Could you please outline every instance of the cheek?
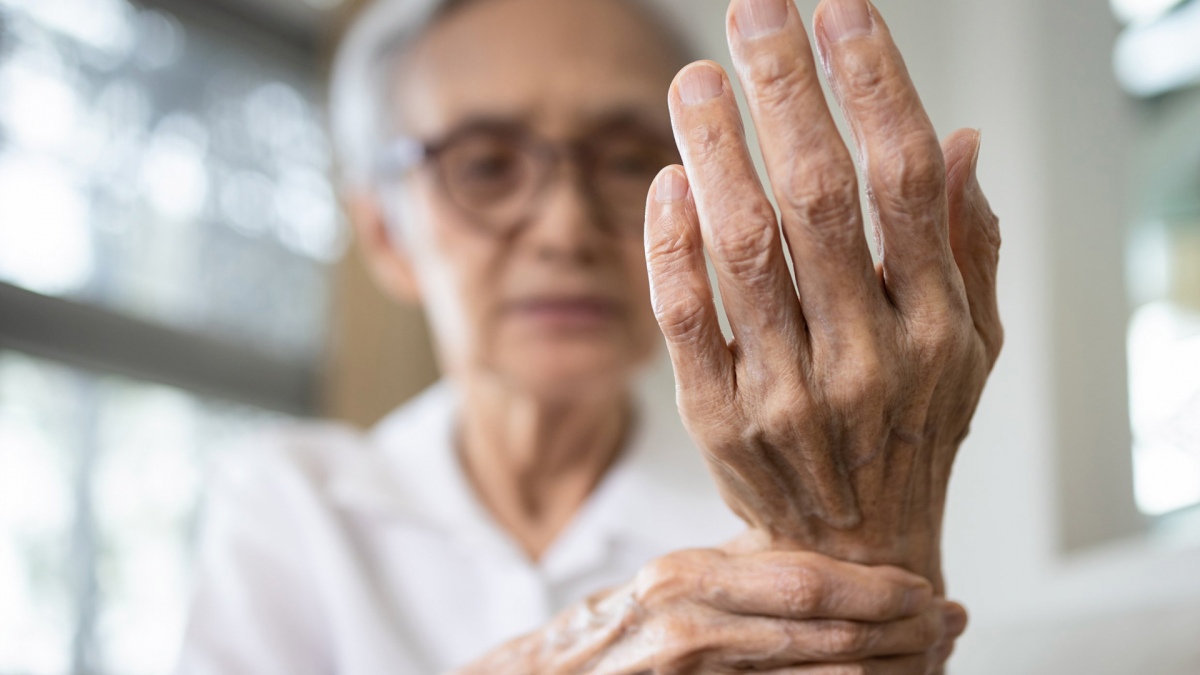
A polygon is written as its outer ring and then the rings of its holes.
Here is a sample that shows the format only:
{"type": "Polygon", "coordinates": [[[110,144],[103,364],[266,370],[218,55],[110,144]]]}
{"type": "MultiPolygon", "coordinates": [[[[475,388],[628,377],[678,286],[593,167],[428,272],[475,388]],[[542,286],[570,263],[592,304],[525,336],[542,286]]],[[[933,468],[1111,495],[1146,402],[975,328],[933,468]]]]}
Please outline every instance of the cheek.
{"type": "Polygon", "coordinates": [[[630,296],[630,305],[635,333],[639,340],[656,341],[659,333],[656,321],[653,314],[648,277],[643,246],[639,243],[630,243],[625,252],[626,275],[630,296]]]}
{"type": "Polygon", "coordinates": [[[495,276],[495,246],[472,232],[450,208],[440,202],[426,185],[418,185],[413,191],[408,215],[411,219],[406,230],[413,246],[413,259],[419,277],[425,308],[442,351],[447,357],[457,360],[467,358],[488,340],[489,314],[496,301],[496,282],[488,277],[495,276]]]}

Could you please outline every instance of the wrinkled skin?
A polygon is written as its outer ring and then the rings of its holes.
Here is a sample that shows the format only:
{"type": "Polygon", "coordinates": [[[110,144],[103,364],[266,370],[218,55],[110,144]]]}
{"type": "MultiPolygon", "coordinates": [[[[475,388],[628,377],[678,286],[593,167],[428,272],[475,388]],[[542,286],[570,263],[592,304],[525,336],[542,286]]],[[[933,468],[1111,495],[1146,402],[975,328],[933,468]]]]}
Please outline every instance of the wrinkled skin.
{"type": "MultiPolygon", "coordinates": [[[[996,225],[972,175],[978,140],[970,131],[953,135],[941,151],[880,21],[875,34],[829,50],[835,77],[863,143],[885,250],[877,275],[863,236],[853,161],[832,127],[799,18],[789,2],[785,32],[750,42],[740,36],[736,1],[730,19],[731,42],[756,119],[783,217],[788,249],[750,164],[728,81],[711,63],[692,64],[670,87],[670,112],[686,167],[669,169],[650,192],[645,246],[650,282],[641,267],[642,241],[616,238],[598,222],[578,181],[558,180],[531,225],[509,241],[480,237],[462,224],[421,174],[406,184],[410,219],[387,226],[378,199],[359,199],[356,222],[377,279],[396,297],[427,300],[444,360],[465,379],[496,371],[525,390],[558,395],[565,388],[624,387],[624,375],[649,352],[657,318],[677,371],[681,415],[711,464],[728,503],[752,526],[746,536],[718,550],[679,552],[653,562],[635,579],[569,609],[549,625],[495,650],[461,673],[696,673],[762,669],[804,673],[922,675],[943,664],[966,620],[962,608],[940,600],[937,541],[946,473],[1000,341],[994,302],[996,225]],[[508,291],[536,281],[538,288],[605,289],[628,301],[626,318],[605,335],[545,333],[536,340],[493,318],[508,291]],[[706,244],[716,265],[736,340],[728,345],[720,333],[702,254],[706,244]],[[720,95],[702,104],[684,105],[681,90],[698,70],[719,77],[720,95]],[[784,254],[795,258],[800,290],[790,284],[784,254]],[[399,228],[409,236],[398,248],[389,234],[399,228]],[[921,587],[912,605],[899,599],[921,587]]],[[[406,130],[433,138],[464,116],[533,110],[532,123],[547,138],[573,138],[589,114],[618,102],[668,126],[662,100],[678,64],[651,53],[634,59],[628,39],[644,46],[646,28],[610,1],[501,0],[469,6],[428,37],[402,90],[421,106],[407,110],[406,130]]]]}
{"type": "Polygon", "coordinates": [[[855,163],[834,126],[800,16],[788,1],[783,28],[754,38],[754,18],[731,7],[728,25],[730,44],[759,137],[780,215],[778,219],[751,165],[730,81],[715,63],[697,63],[683,69],[671,88],[670,107],[684,165],[661,173],[649,200],[646,242],[654,306],[676,370],[680,411],[693,437],[703,450],[729,505],[752,527],[762,547],[816,550],[844,560],[903,566],[931,580],[941,593],[939,534],[950,468],[1002,343],[995,288],[999,228],[975,177],[979,134],[963,129],[940,145],[879,11],[859,0],[824,0],[813,22],[826,71],[855,136],[882,262],[874,266],[863,231],[855,163]],[[735,339],[727,343],[720,330],[703,258],[708,249],[735,339]],[[857,5],[867,12],[865,29],[846,31],[842,13],[857,5]],[[795,264],[796,285],[789,276],[785,255],[795,264]]]}
{"type": "Polygon", "coordinates": [[[719,549],[680,551],[651,562],[629,584],[597,594],[561,615],[545,628],[501,648],[457,674],[513,673],[618,675],[753,672],[802,673],[828,675],[912,675],[930,672],[946,661],[967,618],[962,606],[934,599],[932,587],[925,579],[893,567],[869,567],[840,562],[814,553],[759,550],[745,539],[719,549]]]}

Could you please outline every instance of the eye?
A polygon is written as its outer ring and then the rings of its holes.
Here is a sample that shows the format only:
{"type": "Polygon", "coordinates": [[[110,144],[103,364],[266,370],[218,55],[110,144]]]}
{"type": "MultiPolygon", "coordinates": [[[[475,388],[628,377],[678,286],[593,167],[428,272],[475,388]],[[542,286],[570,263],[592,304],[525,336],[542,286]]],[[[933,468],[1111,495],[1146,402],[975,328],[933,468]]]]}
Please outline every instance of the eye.
{"type": "Polygon", "coordinates": [[[605,170],[616,173],[639,175],[656,171],[661,167],[655,166],[654,157],[648,152],[627,151],[611,155],[605,159],[604,166],[605,170]]]}
{"type": "Polygon", "coordinates": [[[460,139],[446,149],[441,159],[446,185],[452,196],[465,206],[472,208],[489,208],[521,192],[527,186],[529,167],[519,145],[505,137],[488,134],[479,134],[460,139]]]}
{"type": "Polygon", "coordinates": [[[448,147],[444,154],[443,161],[451,178],[457,180],[486,182],[507,179],[520,171],[522,164],[519,148],[504,139],[481,134],[477,136],[465,138],[448,147]]]}
{"type": "Polygon", "coordinates": [[[645,134],[624,131],[608,133],[593,140],[592,146],[594,154],[595,168],[602,174],[614,179],[643,181],[652,178],[660,170],[674,161],[673,146],[669,146],[645,134]]]}
{"type": "Polygon", "coordinates": [[[461,177],[468,180],[490,180],[505,179],[518,169],[518,163],[516,157],[512,153],[498,152],[491,152],[461,158],[458,168],[461,177]]]}

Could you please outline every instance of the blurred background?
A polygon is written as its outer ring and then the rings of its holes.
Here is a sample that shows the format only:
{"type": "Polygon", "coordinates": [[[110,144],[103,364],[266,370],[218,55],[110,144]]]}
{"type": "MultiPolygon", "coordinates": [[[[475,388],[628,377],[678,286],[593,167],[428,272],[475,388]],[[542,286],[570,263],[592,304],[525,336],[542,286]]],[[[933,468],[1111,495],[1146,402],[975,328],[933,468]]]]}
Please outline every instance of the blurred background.
{"type": "MultiPolygon", "coordinates": [[[[0,0],[0,674],[152,674],[169,672],[182,626],[194,532],[203,507],[206,466],[235,437],[290,417],[324,416],[366,426],[437,377],[420,314],[382,301],[358,265],[336,195],[323,101],[325,72],[335,38],[359,3],[353,0],[0,0]]],[[[975,616],[955,663],[958,673],[1200,673],[1200,273],[1200,0],[930,0],[920,3],[880,0],[940,133],[966,125],[983,129],[981,178],[1004,225],[1001,301],[1009,336],[953,481],[946,537],[949,589],[975,616]]],[[[724,0],[695,0],[692,29],[707,55],[725,63],[724,0]]]]}

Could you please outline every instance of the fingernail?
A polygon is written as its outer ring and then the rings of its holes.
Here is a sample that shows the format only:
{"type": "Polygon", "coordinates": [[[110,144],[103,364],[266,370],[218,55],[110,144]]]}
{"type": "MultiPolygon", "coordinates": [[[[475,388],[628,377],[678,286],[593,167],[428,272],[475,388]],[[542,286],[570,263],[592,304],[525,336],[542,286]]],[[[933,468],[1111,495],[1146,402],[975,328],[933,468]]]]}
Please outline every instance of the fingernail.
{"type": "Polygon", "coordinates": [[[833,41],[839,41],[854,37],[869,35],[872,31],[874,22],[867,0],[830,0],[828,8],[824,15],[823,25],[827,37],[833,41]]]}
{"type": "Polygon", "coordinates": [[[907,592],[905,600],[905,615],[912,615],[916,614],[924,608],[932,599],[932,588],[927,585],[922,585],[907,592]]]}
{"type": "Polygon", "coordinates": [[[944,623],[947,635],[954,636],[960,635],[965,629],[967,621],[965,614],[959,611],[952,611],[948,610],[944,612],[944,623]]]}
{"type": "Polygon", "coordinates": [[[684,74],[680,86],[680,97],[684,104],[695,105],[714,99],[723,92],[723,79],[718,71],[710,65],[701,64],[690,66],[684,74]]]}
{"type": "Polygon", "coordinates": [[[977,128],[974,151],[970,167],[970,175],[972,179],[976,179],[982,139],[982,130],[977,128]]]}
{"type": "Polygon", "coordinates": [[[660,174],[656,184],[656,198],[658,202],[663,203],[681,200],[687,195],[688,183],[677,168],[669,167],[660,174]]]}
{"type": "Polygon", "coordinates": [[[756,39],[779,31],[785,25],[788,15],[787,0],[741,0],[736,9],[736,20],[738,31],[745,39],[756,39]]]}

